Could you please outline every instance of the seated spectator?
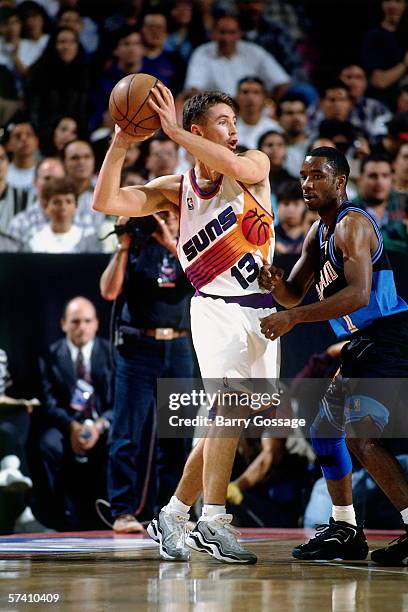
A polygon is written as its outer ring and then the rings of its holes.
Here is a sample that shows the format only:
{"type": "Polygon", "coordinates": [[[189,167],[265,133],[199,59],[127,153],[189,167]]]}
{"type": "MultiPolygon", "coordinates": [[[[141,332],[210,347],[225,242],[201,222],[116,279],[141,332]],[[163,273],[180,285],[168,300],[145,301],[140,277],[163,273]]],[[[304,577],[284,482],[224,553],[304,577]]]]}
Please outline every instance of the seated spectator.
{"type": "Polygon", "coordinates": [[[237,0],[237,6],[244,40],[250,41],[256,43],[261,46],[276,59],[283,68],[291,77],[295,81],[304,81],[306,77],[301,58],[286,23],[281,24],[265,15],[266,4],[266,0],[237,0]]]}
{"type": "Polygon", "coordinates": [[[78,121],[75,118],[67,116],[63,116],[57,118],[51,128],[40,141],[41,152],[48,157],[60,155],[62,154],[65,147],[68,143],[78,139],[80,137],[78,121]]]}
{"type": "Polygon", "coordinates": [[[68,178],[57,178],[49,181],[43,190],[44,213],[49,221],[44,227],[32,236],[28,243],[28,250],[37,253],[51,253],[55,254],[68,253],[93,253],[100,252],[101,248],[95,231],[90,228],[83,228],[74,223],[77,204],[77,197],[74,184],[68,178]]]}
{"type": "Polygon", "coordinates": [[[266,98],[266,91],[264,82],[256,76],[247,76],[239,81],[236,99],[239,111],[237,119],[237,125],[239,141],[239,145],[251,149],[256,149],[258,141],[261,135],[268,131],[274,130],[281,131],[279,124],[265,114],[266,106],[265,102],[266,98]]]}
{"type": "Polygon", "coordinates": [[[30,190],[33,186],[36,165],[39,155],[39,140],[32,124],[22,118],[17,118],[16,122],[10,123],[5,133],[5,146],[8,154],[11,155],[11,162],[8,169],[7,179],[8,183],[16,188],[30,190]]]}
{"type": "Polygon", "coordinates": [[[97,129],[101,124],[104,112],[108,107],[109,97],[112,90],[116,83],[121,79],[130,74],[141,72],[148,72],[144,68],[143,60],[144,48],[141,34],[132,27],[124,27],[113,34],[112,57],[112,62],[99,73],[95,83],[91,95],[92,107],[92,113],[89,123],[90,131],[97,129]]]}
{"type": "Polygon", "coordinates": [[[350,92],[348,87],[342,80],[338,79],[325,85],[321,90],[320,106],[311,118],[309,125],[312,137],[316,138],[319,131],[320,123],[324,120],[348,121],[352,108],[352,102],[350,92]]]}
{"type": "Polygon", "coordinates": [[[30,65],[36,61],[41,56],[45,49],[49,39],[49,35],[46,30],[48,19],[47,15],[44,9],[35,2],[30,0],[25,0],[19,7],[19,13],[21,17],[23,25],[23,34],[24,38],[31,46],[32,51],[30,65]]]}
{"type": "Polygon", "coordinates": [[[274,91],[278,98],[289,85],[290,77],[274,57],[257,44],[242,40],[240,27],[237,17],[233,15],[222,15],[215,19],[213,35],[213,41],[199,46],[193,53],[189,61],[184,90],[221,90],[232,96],[236,94],[239,81],[248,75],[256,75],[268,86],[268,93],[274,91]]]}
{"type": "Polygon", "coordinates": [[[0,251],[17,251],[20,245],[19,241],[9,234],[8,229],[10,222],[15,216],[26,208],[28,200],[28,192],[9,185],[7,181],[8,165],[8,158],[4,146],[0,144],[0,251]]]}
{"type": "Polygon", "coordinates": [[[95,528],[100,525],[95,512],[95,499],[105,495],[106,485],[106,465],[108,448],[107,433],[111,417],[112,397],[112,373],[109,343],[96,335],[98,328],[98,321],[94,305],[84,297],[76,297],[67,304],[60,325],[66,337],[52,344],[49,351],[40,361],[42,392],[42,407],[37,460],[33,467],[33,477],[37,516],[46,525],[58,530],[95,528]]]}
{"type": "Polygon", "coordinates": [[[51,178],[60,178],[65,176],[65,171],[64,166],[61,160],[57,158],[45,158],[37,164],[35,173],[34,184],[34,190],[29,194],[33,197],[26,209],[18,213],[10,222],[7,228],[7,233],[15,239],[18,246],[18,250],[23,250],[25,246],[32,236],[47,224],[47,219],[44,213],[43,189],[51,178]]]}
{"type": "Polygon", "coordinates": [[[389,222],[382,232],[384,243],[386,250],[402,253],[406,255],[408,254],[408,202],[405,208],[404,214],[401,220],[398,220],[389,222]]]}
{"type": "Polygon", "coordinates": [[[348,86],[352,102],[352,109],[349,118],[352,124],[366,132],[369,136],[370,140],[374,140],[383,135],[387,132],[386,124],[392,117],[391,113],[387,107],[380,101],[365,95],[368,86],[368,82],[365,71],[361,66],[354,64],[349,64],[342,69],[338,78],[348,86]]]}
{"type": "Polygon", "coordinates": [[[392,157],[396,155],[401,144],[407,141],[408,127],[408,112],[403,112],[394,115],[387,125],[387,134],[383,137],[381,145],[375,149],[380,153],[385,153],[392,157]]]}
{"type": "Polygon", "coordinates": [[[396,110],[397,113],[408,113],[408,84],[407,84],[400,86],[397,99],[396,110]]]}
{"type": "Polygon", "coordinates": [[[408,141],[401,144],[395,157],[393,164],[393,187],[396,192],[400,192],[408,195],[408,141]]]}
{"type": "Polygon", "coordinates": [[[382,0],[381,4],[384,16],[379,26],[367,32],[364,38],[362,46],[362,64],[369,75],[369,80],[374,96],[386,104],[391,110],[395,110],[395,101],[398,85],[407,73],[408,65],[408,53],[405,42],[400,39],[397,33],[398,27],[406,6],[405,0],[382,0]]]}
{"type": "Polygon", "coordinates": [[[284,167],[287,153],[287,143],[285,134],[275,131],[270,131],[263,134],[259,140],[257,148],[265,153],[269,157],[270,163],[270,171],[269,178],[272,195],[272,203],[274,206],[274,212],[277,213],[277,205],[276,194],[280,187],[283,183],[294,178],[294,177],[290,175],[284,167]]]}
{"type": "Polygon", "coordinates": [[[0,125],[6,125],[9,120],[21,109],[22,105],[16,85],[16,80],[12,72],[5,66],[0,64],[0,125]]]}
{"type": "Polygon", "coordinates": [[[299,181],[293,180],[285,182],[281,185],[277,193],[278,205],[278,217],[279,221],[275,228],[275,252],[280,254],[285,253],[289,253],[300,254],[306,234],[309,228],[305,226],[306,207],[299,181]]]}
{"type": "Polygon", "coordinates": [[[89,69],[77,33],[69,28],[57,29],[50,38],[49,42],[42,56],[31,68],[27,77],[26,102],[32,120],[40,129],[52,124],[61,115],[75,116],[85,123],[88,97],[89,77],[89,69]]]}
{"type": "Polygon", "coordinates": [[[183,59],[176,53],[165,50],[165,44],[168,33],[168,22],[166,14],[160,9],[148,8],[143,17],[140,31],[142,36],[144,47],[143,71],[154,76],[162,81],[174,94],[178,94],[182,90],[185,74],[185,65],[183,59]]]}
{"type": "Polygon", "coordinates": [[[187,63],[193,50],[198,46],[207,41],[207,36],[202,19],[202,16],[197,3],[189,0],[173,0],[171,4],[170,13],[170,18],[169,33],[164,46],[164,50],[176,53],[187,63]]]}
{"type": "Polygon", "coordinates": [[[382,230],[390,221],[400,220],[405,216],[405,210],[407,199],[407,194],[398,194],[392,190],[392,166],[390,160],[383,156],[375,155],[371,155],[363,159],[361,163],[361,175],[358,184],[359,193],[357,199],[353,203],[366,209],[373,217],[382,230]]]}
{"type": "Polygon", "coordinates": [[[73,181],[78,197],[78,206],[75,218],[75,224],[82,227],[90,227],[97,228],[104,222],[104,215],[91,210],[91,205],[94,189],[94,178],[95,160],[92,148],[88,142],[79,140],[74,140],[66,145],[63,154],[63,159],[66,171],[67,177],[73,181]]]}
{"type": "Polygon", "coordinates": [[[175,174],[178,163],[178,145],[166,136],[162,137],[156,136],[148,141],[148,151],[145,163],[145,167],[148,172],[148,180],[167,175],[175,174]]]}
{"type": "Polygon", "coordinates": [[[0,64],[4,65],[14,74],[17,79],[17,88],[22,91],[24,79],[26,77],[29,66],[33,64],[40,56],[42,51],[41,47],[37,47],[26,39],[22,38],[22,21],[18,11],[11,8],[3,8],[0,14],[0,19],[2,34],[0,38],[0,64]]]}
{"type": "Polygon", "coordinates": [[[67,28],[71,29],[77,33],[79,37],[79,40],[87,55],[93,54],[97,50],[99,43],[98,27],[94,21],[88,17],[83,17],[78,9],[70,3],[70,5],[60,10],[57,16],[57,26],[60,28],[67,28]]]}
{"type": "Polygon", "coordinates": [[[288,172],[294,176],[298,176],[307,150],[310,136],[309,137],[306,103],[305,99],[297,94],[288,92],[280,100],[278,106],[278,116],[279,122],[286,135],[288,143],[288,148],[285,166],[288,172]]]}
{"type": "Polygon", "coordinates": [[[0,528],[0,533],[19,533],[23,531],[46,531],[46,529],[35,520],[28,502],[27,493],[32,489],[32,481],[29,474],[26,452],[30,423],[30,414],[33,408],[33,404],[38,405],[38,400],[32,400],[16,399],[8,395],[12,384],[8,369],[8,361],[6,352],[0,348],[0,501],[2,510],[0,528]]]}

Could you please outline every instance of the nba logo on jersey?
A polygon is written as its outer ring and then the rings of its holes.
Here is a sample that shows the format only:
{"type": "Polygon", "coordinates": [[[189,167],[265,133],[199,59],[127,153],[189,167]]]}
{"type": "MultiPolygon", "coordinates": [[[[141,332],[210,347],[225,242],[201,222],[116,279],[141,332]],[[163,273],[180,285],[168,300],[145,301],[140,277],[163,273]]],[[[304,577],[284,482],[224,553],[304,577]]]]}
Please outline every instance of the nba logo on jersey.
{"type": "Polygon", "coordinates": [[[190,197],[188,197],[187,200],[187,205],[189,210],[193,210],[194,208],[194,203],[192,198],[190,197]]]}

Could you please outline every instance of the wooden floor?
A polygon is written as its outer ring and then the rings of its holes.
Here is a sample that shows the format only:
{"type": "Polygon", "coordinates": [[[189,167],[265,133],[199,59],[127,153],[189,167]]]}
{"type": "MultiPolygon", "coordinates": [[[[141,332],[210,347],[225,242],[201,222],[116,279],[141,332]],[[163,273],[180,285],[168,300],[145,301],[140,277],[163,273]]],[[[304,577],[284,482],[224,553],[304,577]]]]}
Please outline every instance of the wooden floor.
{"type": "MultiPolygon", "coordinates": [[[[304,541],[305,535],[301,530],[269,531],[245,530],[246,547],[259,554],[259,563],[254,566],[238,566],[224,565],[206,556],[194,553],[190,563],[174,563],[159,561],[157,548],[139,538],[120,538],[112,542],[120,547],[116,550],[109,550],[109,546],[81,551],[76,534],[58,540],[60,533],[48,536],[50,544],[62,542],[62,548],[51,551],[23,552],[17,547],[13,553],[11,539],[0,538],[0,612],[16,610],[111,611],[117,612],[150,611],[183,612],[192,610],[199,612],[255,612],[259,610],[271,612],[289,611],[298,612],[361,612],[408,611],[408,568],[380,568],[367,561],[356,563],[324,562],[300,562],[291,558],[290,551],[294,544],[304,541]],[[8,603],[8,594],[59,594],[59,603],[8,603]],[[132,543],[142,547],[132,549],[132,543]]],[[[369,535],[370,549],[380,546],[396,534],[377,534],[369,535]]],[[[108,541],[99,533],[102,543],[108,541]]],[[[34,538],[32,542],[45,542],[34,538]]],[[[27,537],[20,540],[27,544],[27,537]]]]}

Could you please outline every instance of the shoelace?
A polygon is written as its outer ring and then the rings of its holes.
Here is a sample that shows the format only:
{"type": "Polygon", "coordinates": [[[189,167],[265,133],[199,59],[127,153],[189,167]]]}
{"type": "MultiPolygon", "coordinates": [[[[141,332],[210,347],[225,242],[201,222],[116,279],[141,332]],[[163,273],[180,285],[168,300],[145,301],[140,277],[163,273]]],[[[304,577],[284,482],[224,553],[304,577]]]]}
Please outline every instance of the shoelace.
{"type": "Polygon", "coordinates": [[[316,526],[316,533],[315,538],[320,538],[327,535],[334,533],[338,534],[343,537],[347,535],[346,529],[341,526],[334,524],[320,524],[316,526]]]}
{"type": "Polygon", "coordinates": [[[185,546],[185,541],[189,531],[187,527],[188,519],[179,515],[174,514],[173,516],[175,525],[174,524],[175,529],[174,533],[170,534],[168,538],[176,547],[180,546],[184,548],[185,546]]]}
{"type": "Polygon", "coordinates": [[[228,542],[236,547],[237,549],[242,550],[242,548],[236,539],[241,535],[241,532],[230,524],[230,518],[226,518],[222,517],[217,519],[217,522],[221,524],[222,528],[226,531],[226,535],[228,542]]]}

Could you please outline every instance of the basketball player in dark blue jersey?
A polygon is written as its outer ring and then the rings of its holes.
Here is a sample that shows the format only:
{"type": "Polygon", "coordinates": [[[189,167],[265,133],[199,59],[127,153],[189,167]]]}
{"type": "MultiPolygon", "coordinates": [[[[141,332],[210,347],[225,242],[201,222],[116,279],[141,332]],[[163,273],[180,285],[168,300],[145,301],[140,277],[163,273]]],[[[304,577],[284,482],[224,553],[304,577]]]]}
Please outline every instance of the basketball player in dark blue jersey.
{"type": "Polygon", "coordinates": [[[309,152],[301,168],[301,184],[305,201],[309,209],[318,212],[320,219],[311,228],[305,240],[301,256],[287,279],[283,281],[283,271],[275,266],[264,266],[259,277],[260,285],[272,291],[274,299],[288,309],[261,319],[261,329],[265,336],[274,340],[291,330],[298,323],[329,320],[337,337],[351,339],[342,349],[340,374],[334,379],[320,404],[319,413],[311,428],[312,443],[319,460],[333,504],[330,525],[320,527],[315,538],[292,550],[297,559],[366,559],[368,548],[362,528],[357,526],[352,498],[350,449],[400,512],[407,532],[387,547],[373,552],[370,559],[381,564],[408,565],[408,484],[399,463],[382,445],[379,438],[388,421],[390,407],[396,403],[401,390],[394,379],[408,379],[408,306],[397,294],[392,270],[384,250],[381,235],[375,222],[364,210],[356,208],[347,200],[346,187],[350,169],[345,156],[334,148],[322,147],[309,152]],[[298,307],[314,281],[320,302],[298,307]]]}

